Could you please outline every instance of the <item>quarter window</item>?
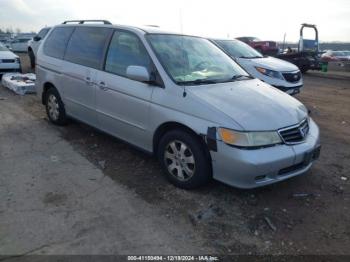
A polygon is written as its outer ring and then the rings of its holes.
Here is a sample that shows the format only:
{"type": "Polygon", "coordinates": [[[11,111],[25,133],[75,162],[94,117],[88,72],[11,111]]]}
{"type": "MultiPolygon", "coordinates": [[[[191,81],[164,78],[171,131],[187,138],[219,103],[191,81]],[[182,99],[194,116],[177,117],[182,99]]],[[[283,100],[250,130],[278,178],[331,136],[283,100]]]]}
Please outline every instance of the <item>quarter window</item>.
{"type": "Polygon", "coordinates": [[[116,31],[113,36],[109,48],[107,55],[105,66],[105,71],[109,72],[114,73],[121,76],[126,76],[126,71],[128,66],[145,66],[150,72],[151,65],[151,61],[145,48],[142,43],[137,36],[131,33],[122,31],[116,31]]]}
{"type": "Polygon", "coordinates": [[[94,68],[99,69],[104,56],[104,52],[107,42],[108,37],[110,34],[111,30],[110,28],[92,27],[77,27],[72,36],[68,44],[67,50],[65,56],[65,60],[78,64],[94,68]]]}
{"type": "Polygon", "coordinates": [[[69,39],[74,29],[74,27],[59,27],[54,29],[45,42],[44,47],[44,53],[49,56],[61,59],[63,58],[66,47],[69,39]]]}

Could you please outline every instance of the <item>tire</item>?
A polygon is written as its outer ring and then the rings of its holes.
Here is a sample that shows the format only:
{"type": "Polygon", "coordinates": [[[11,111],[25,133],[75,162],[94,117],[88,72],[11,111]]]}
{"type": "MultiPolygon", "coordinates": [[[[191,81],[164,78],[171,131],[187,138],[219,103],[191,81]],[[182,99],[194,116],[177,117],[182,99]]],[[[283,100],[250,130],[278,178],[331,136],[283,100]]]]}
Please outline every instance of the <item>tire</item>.
{"type": "Polygon", "coordinates": [[[204,185],[210,181],[212,177],[212,169],[209,154],[197,136],[181,130],[173,130],[166,133],[160,140],[158,148],[158,159],[168,180],[177,187],[185,189],[192,189],[204,185]]]}
{"type": "Polygon", "coordinates": [[[58,125],[63,125],[67,124],[67,118],[65,110],[64,105],[57,90],[53,87],[46,91],[45,100],[46,112],[49,119],[53,124],[58,125]]]}
{"type": "Polygon", "coordinates": [[[29,54],[31,68],[34,69],[35,67],[35,56],[32,50],[30,49],[28,52],[28,56],[29,54]]]}

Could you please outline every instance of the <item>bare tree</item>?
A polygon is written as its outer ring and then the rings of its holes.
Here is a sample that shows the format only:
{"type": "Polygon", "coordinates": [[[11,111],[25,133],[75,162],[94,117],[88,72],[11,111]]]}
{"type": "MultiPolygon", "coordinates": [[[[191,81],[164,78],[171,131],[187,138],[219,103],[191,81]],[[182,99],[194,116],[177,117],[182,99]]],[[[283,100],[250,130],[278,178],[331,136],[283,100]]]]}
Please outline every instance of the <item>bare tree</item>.
{"type": "Polygon", "coordinates": [[[17,34],[21,33],[21,29],[20,28],[16,28],[16,30],[15,30],[17,34]]]}
{"type": "Polygon", "coordinates": [[[6,33],[11,34],[13,33],[13,29],[10,27],[11,28],[6,28],[5,32],[6,30],[6,33]]]}

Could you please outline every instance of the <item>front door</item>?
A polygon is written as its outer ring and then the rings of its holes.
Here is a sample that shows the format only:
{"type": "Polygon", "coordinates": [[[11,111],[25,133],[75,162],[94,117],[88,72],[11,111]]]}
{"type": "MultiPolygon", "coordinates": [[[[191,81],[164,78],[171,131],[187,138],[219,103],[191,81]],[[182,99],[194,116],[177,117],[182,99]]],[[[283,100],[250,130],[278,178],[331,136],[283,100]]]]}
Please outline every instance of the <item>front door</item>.
{"type": "Polygon", "coordinates": [[[153,90],[156,87],[149,84],[129,79],[126,75],[126,70],[128,66],[145,66],[151,73],[151,60],[145,48],[139,38],[133,33],[117,29],[114,33],[107,53],[104,71],[99,71],[97,75],[96,104],[96,109],[98,117],[99,125],[103,130],[122,139],[145,149],[151,149],[150,140],[151,135],[148,129],[150,103],[153,90]]]}

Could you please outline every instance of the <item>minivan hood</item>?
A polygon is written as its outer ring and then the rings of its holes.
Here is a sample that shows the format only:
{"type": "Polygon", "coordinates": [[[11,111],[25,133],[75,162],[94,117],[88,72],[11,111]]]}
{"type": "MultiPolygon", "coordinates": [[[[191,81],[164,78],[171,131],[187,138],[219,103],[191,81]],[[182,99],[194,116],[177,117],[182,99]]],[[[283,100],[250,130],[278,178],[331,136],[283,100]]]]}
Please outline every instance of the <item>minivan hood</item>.
{"type": "Polygon", "coordinates": [[[298,67],[293,64],[283,60],[272,57],[264,57],[262,58],[254,58],[250,59],[242,58],[236,58],[236,61],[243,67],[248,66],[261,67],[263,68],[281,72],[295,71],[299,70],[298,67]]]}
{"type": "Polygon", "coordinates": [[[8,51],[0,51],[0,59],[14,59],[18,57],[18,56],[13,53],[14,52],[8,51]]]}
{"type": "Polygon", "coordinates": [[[256,79],[251,80],[247,80],[232,82],[209,85],[193,86],[188,88],[187,92],[202,100],[206,104],[215,108],[231,118],[237,123],[246,131],[257,131],[276,130],[285,127],[297,124],[307,117],[307,111],[304,105],[289,95],[256,79]]]}

